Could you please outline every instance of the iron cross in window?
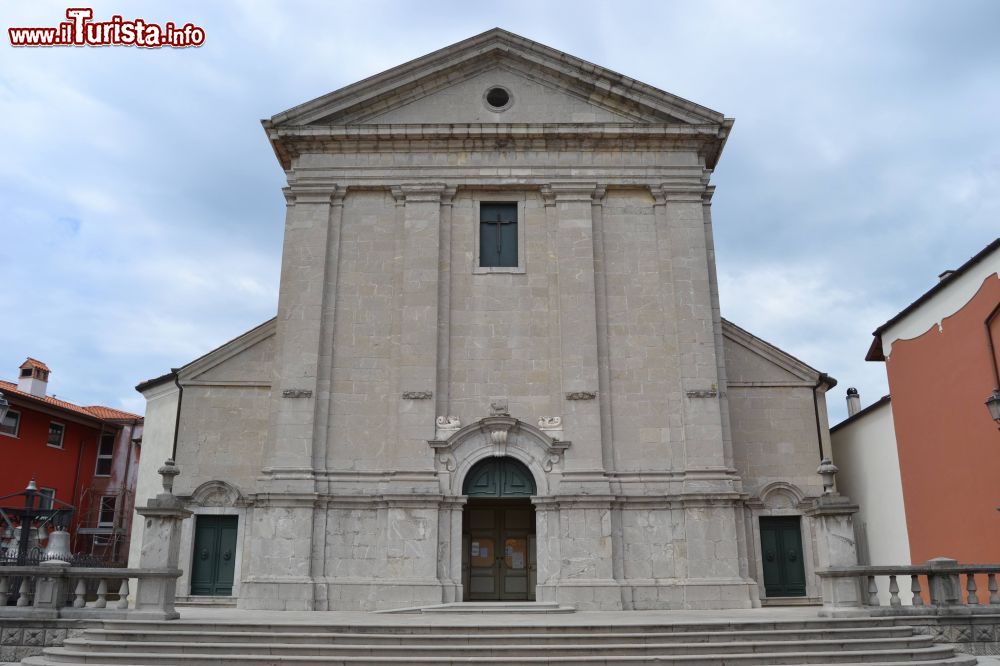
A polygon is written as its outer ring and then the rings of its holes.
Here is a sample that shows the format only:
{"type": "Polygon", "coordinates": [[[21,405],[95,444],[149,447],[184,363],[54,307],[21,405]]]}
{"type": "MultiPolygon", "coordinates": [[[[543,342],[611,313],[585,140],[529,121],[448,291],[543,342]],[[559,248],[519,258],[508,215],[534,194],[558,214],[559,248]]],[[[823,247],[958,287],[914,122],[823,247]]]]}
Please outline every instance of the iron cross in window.
{"type": "Polygon", "coordinates": [[[481,209],[480,216],[480,234],[481,238],[480,257],[481,265],[489,267],[517,266],[517,258],[518,254],[517,245],[517,209],[516,204],[484,204],[481,209]]]}
{"type": "Polygon", "coordinates": [[[503,220],[501,214],[500,210],[495,210],[495,220],[484,220],[485,223],[489,225],[495,225],[495,243],[496,249],[497,265],[500,265],[500,259],[503,254],[503,235],[501,232],[501,225],[515,223],[515,220],[503,220]]]}

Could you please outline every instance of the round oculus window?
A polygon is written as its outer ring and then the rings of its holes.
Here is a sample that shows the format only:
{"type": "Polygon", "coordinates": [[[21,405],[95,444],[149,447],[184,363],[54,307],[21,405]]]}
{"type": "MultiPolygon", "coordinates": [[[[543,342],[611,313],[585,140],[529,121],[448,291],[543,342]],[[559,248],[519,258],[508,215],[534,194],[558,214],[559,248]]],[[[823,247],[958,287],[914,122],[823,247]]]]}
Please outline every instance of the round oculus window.
{"type": "Polygon", "coordinates": [[[485,97],[486,104],[494,111],[502,111],[509,107],[512,101],[510,92],[506,89],[498,86],[494,86],[487,90],[485,97]]]}

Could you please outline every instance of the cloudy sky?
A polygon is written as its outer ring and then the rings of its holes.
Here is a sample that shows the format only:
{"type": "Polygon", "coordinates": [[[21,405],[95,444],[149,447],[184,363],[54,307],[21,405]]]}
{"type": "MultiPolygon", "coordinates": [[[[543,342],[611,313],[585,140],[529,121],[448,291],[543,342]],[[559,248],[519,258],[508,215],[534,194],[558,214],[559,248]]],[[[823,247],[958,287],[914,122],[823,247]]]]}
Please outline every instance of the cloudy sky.
{"type": "MultiPolygon", "coordinates": [[[[75,48],[11,49],[4,33],[0,53],[0,217],[4,325],[0,329],[0,377],[13,379],[24,356],[39,357],[53,368],[50,390],[66,400],[144,410],[133,385],[192,359],[275,314],[283,217],[282,176],[258,120],[497,25],[703,104],[737,120],[716,175],[714,215],[724,316],[840,380],[830,397],[831,423],[843,418],[843,390],[857,385],[866,405],[887,391],[883,365],[863,361],[872,330],[933,285],[939,272],[962,263],[998,235],[1000,227],[1000,136],[995,125],[1000,102],[1000,2],[622,2],[253,2],[96,2],[95,15],[194,23],[206,29],[207,42],[198,49],[75,48]]],[[[1,27],[56,25],[67,4],[7,1],[0,8],[1,27]]]]}

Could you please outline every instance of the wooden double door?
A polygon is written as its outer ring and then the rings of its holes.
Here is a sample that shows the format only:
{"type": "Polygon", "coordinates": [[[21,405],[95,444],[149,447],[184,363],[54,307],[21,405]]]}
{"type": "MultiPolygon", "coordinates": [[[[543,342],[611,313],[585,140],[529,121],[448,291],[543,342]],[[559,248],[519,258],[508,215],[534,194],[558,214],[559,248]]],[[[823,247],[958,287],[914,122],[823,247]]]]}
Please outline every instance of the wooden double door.
{"type": "Polygon", "coordinates": [[[465,599],[469,601],[534,601],[536,580],[534,507],[527,498],[509,499],[482,499],[471,497],[463,512],[463,560],[465,599]]]}
{"type": "Polygon", "coordinates": [[[766,597],[770,598],[781,597],[797,597],[806,595],[806,583],[800,521],[799,516],[791,517],[760,517],[760,524],[762,565],[766,597]]]}
{"type": "Polygon", "coordinates": [[[191,595],[231,596],[233,591],[238,525],[238,516],[223,516],[200,515],[196,516],[193,559],[191,571],[191,595]]]}

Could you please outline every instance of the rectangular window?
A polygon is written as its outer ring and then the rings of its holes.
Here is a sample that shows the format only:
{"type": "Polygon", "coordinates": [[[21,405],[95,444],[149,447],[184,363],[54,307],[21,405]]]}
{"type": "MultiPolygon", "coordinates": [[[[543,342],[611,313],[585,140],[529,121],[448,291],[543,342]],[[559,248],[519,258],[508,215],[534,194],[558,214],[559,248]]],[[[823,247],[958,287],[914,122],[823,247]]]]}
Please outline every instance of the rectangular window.
{"type": "Polygon", "coordinates": [[[32,373],[32,372],[31,368],[22,368],[21,371],[20,376],[23,377],[31,377],[32,373]]]}
{"type": "Polygon", "coordinates": [[[116,496],[105,496],[101,498],[98,519],[98,527],[113,527],[115,518],[117,498],[116,496]]]}
{"type": "Polygon", "coordinates": [[[501,202],[495,203],[481,202],[480,207],[480,238],[479,266],[485,268],[518,266],[518,235],[517,202],[501,202]]]}
{"type": "Polygon", "coordinates": [[[63,441],[65,428],[63,424],[51,422],[49,427],[48,434],[47,445],[56,448],[63,448],[63,441]]]}
{"type": "Polygon", "coordinates": [[[101,436],[98,452],[95,472],[95,476],[110,476],[112,471],[115,442],[115,434],[109,433],[101,436]]]}
{"type": "Polygon", "coordinates": [[[39,509],[53,509],[56,494],[56,490],[51,488],[40,488],[38,492],[39,496],[39,509]]]}
{"type": "Polygon", "coordinates": [[[19,412],[10,409],[0,424],[0,434],[2,434],[14,437],[18,437],[20,420],[21,416],[19,412]]]}

